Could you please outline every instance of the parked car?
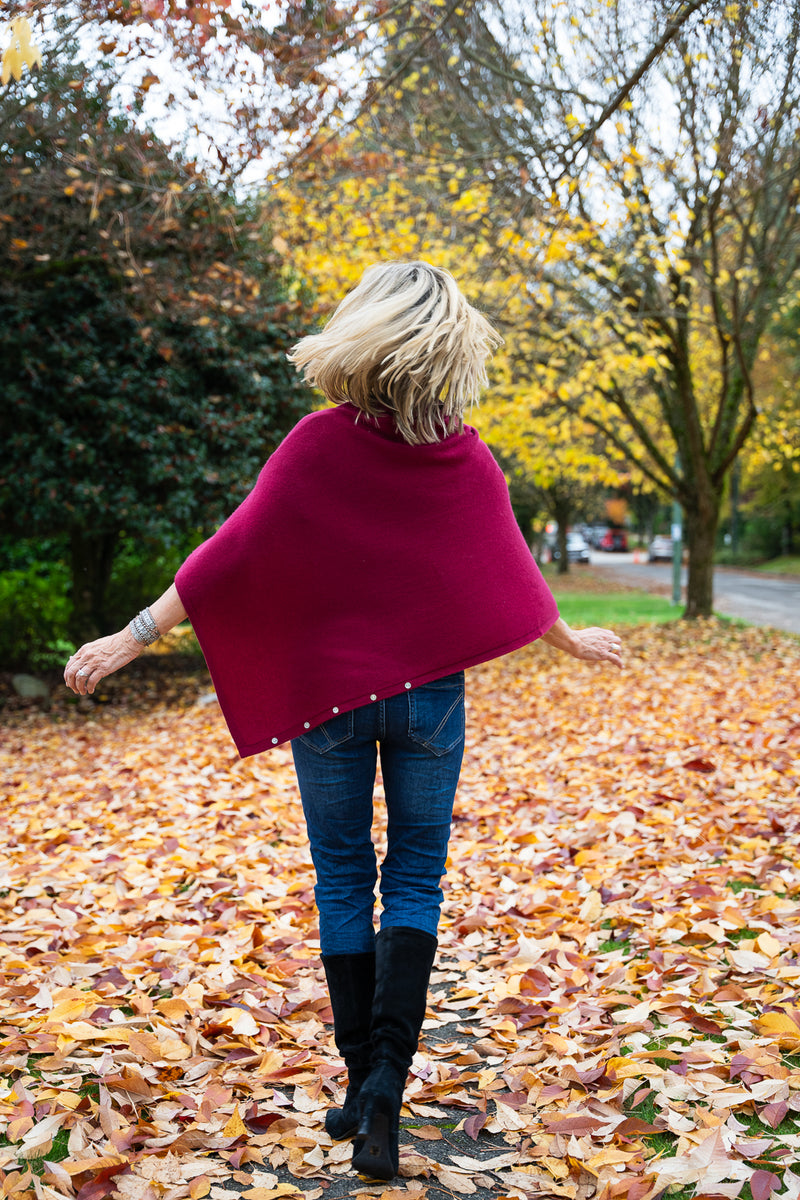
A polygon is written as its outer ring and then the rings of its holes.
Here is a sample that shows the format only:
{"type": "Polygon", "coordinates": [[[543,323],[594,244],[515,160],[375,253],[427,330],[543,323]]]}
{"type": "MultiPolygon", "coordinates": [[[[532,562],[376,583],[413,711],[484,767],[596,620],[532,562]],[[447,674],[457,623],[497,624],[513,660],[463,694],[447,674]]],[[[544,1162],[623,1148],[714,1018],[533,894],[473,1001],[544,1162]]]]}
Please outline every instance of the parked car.
{"type": "Polygon", "coordinates": [[[628,546],[626,530],[620,529],[609,528],[600,540],[599,548],[605,551],[627,551],[628,546]]]}
{"type": "Polygon", "coordinates": [[[665,535],[656,535],[649,544],[648,549],[648,562],[665,561],[671,561],[673,557],[673,540],[671,536],[665,535]]]}
{"type": "MultiPolygon", "coordinates": [[[[575,562],[587,564],[590,562],[590,548],[583,536],[576,531],[569,531],[566,536],[566,545],[568,562],[575,562]]],[[[554,560],[558,562],[559,556],[559,550],[557,542],[553,547],[552,554],[554,560]]]]}
{"type": "Polygon", "coordinates": [[[609,526],[601,524],[596,524],[591,526],[588,534],[584,532],[584,535],[591,546],[595,548],[600,548],[600,544],[603,538],[609,531],[609,526]]]}

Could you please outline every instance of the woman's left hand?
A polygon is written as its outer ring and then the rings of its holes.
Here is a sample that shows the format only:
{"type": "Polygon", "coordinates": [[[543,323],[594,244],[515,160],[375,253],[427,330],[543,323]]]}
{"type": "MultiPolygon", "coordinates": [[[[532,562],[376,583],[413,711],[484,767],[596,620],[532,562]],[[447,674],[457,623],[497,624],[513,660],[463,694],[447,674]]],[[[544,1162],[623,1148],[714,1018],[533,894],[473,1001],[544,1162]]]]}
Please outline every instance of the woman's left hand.
{"type": "Polygon", "coordinates": [[[127,627],[119,632],[85,644],[69,659],[64,672],[65,684],[78,695],[91,695],[102,679],[126,665],[139,655],[144,648],[133,636],[127,627]]]}
{"type": "Polygon", "coordinates": [[[571,652],[578,659],[591,662],[608,662],[620,667],[624,666],[621,654],[621,641],[618,635],[611,630],[595,627],[572,631],[575,639],[575,645],[571,652]]]}
{"type": "Polygon", "coordinates": [[[565,652],[580,660],[590,662],[608,662],[620,668],[624,665],[621,654],[621,640],[618,634],[611,630],[597,627],[573,630],[560,616],[547,632],[543,635],[542,640],[557,649],[565,652]]]}

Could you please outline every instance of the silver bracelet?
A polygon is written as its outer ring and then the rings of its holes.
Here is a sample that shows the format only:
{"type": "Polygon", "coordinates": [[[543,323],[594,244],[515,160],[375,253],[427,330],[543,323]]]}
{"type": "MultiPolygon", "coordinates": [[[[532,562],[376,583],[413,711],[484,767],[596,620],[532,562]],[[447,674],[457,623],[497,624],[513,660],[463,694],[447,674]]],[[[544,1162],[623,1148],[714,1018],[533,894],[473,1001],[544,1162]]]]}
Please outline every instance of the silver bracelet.
{"type": "Polygon", "coordinates": [[[160,636],[158,628],[148,606],[140,612],[138,617],[145,630],[149,640],[147,644],[156,640],[160,636]]]}
{"type": "Polygon", "coordinates": [[[154,643],[161,635],[149,609],[146,607],[130,621],[129,628],[135,640],[141,644],[148,646],[154,643]]]}

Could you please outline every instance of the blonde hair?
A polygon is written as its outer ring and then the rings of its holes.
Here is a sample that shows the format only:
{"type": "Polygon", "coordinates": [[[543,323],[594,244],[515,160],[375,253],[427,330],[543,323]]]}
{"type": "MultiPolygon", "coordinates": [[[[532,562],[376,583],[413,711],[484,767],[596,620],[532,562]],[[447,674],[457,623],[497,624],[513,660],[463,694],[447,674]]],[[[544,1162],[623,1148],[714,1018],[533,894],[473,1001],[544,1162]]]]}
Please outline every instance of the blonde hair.
{"type": "Polygon", "coordinates": [[[401,437],[413,444],[437,442],[448,433],[462,431],[464,409],[477,401],[481,388],[487,384],[485,361],[503,340],[486,318],[467,303],[451,273],[422,261],[379,263],[368,268],[355,288],[347,294],[321,332],[302,338],[287,356],[302,371],[307,382],[319,388],[330,402],[350,402],[369,416],[392,414],[401,437]]]}

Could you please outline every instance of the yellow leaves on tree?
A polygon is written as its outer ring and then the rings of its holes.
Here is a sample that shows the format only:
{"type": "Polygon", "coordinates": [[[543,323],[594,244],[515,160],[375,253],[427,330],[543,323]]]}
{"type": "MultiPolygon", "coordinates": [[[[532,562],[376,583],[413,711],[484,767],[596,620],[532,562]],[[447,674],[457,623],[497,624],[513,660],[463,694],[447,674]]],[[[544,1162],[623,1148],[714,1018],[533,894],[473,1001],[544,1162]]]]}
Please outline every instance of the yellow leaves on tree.
{"type": "Polygon", "coordinates": [[[10,79],[21,80],[24,65],[31,69],[42,64],[42,54],[40,49],[33,44],[31,27],[26,17],[18,17],[10,22],[10,43],[4,51],[0,68],[0,83],[7,85],[10,79]]]}
{"type": "Polygon", "coordinates": [[[314,307],[321,316],[327,313],[358,280],[366,266],[380,258],[423,258],[454,273],[469,298],[500,326],[507,343],[495,355],[490,368],[491,388],[469,418],[516,469],[538,487],[547,488],[559,481],[617,484],[621,469],[594,445],[593,432],[579,416],[553,411],[552,399],[561,379],[554,361],[536,366],[536,343],[541,330],[531,327],[528,274],[542,256],[546,262],[566,259],[573,251],[577,232],[545,241],[539,229],[529,228],[522,237],[510,227],[497,239],[485,235],[493,201],[489,184],[467,180],[463,167],[441,165],[422,172],[401,155],[377,156],[366,152],[363,130],[336,144],[306,178],[298,174],[273,180],[264,214],[274,230],[273,244],[291,257],[294,272],[312,283],[314,307]],[[505,259],[502,272],[494,268],[498,253],[505,259]]]}

